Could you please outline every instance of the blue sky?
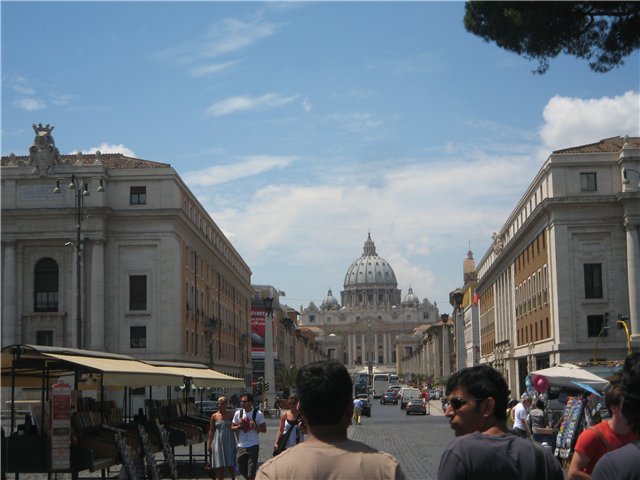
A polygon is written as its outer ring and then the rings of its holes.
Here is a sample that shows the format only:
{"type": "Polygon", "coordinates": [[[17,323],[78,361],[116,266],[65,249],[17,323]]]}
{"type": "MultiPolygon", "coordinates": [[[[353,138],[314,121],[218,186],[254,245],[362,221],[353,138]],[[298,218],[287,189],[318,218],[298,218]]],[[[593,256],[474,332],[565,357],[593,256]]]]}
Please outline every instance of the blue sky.
{"type": "Polygon", "coordinates": [[[121,152],[139,158],[172,164],[253,270],[253,284],[269,283],[286,292],[285,302],[294,307],[320,302],[330,287],[338,299],[348,267],[360,254],[369,231],[380,255],[392,264],[404,296],[410,285],[417,296],[437,302],[441,312],[449,312],[448,292],[462,284],[462,264],[470,245],[478,261],[543,162],[553,150],[590,143],[615,135],[640,135],[640,64],[637,50],[622,67],[606,74],[591,73],[586,62],[563,56],[553,60],[547,75],[532,74],[537,64],[485,42],[463,30],[463,2],[354,2],[306,3],[207,2],[2,2],[2,154],[26,155],[33,138],[32,123],[53,123],[56,143],[61,152],[121,152]]]}

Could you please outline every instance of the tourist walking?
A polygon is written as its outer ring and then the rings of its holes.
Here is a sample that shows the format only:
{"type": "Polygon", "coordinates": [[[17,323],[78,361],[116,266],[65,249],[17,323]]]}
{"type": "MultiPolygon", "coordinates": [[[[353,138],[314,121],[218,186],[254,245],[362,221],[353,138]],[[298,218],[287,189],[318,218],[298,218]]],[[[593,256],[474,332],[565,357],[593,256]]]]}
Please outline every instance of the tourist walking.
{"type": "Polygon", "coordinates": [[[236,437],[231,428],[234,415],[234,411],[227,410],[228,404],[228,399],[224,396],[218,397],[218,411],[211,415],[208,437],[209,452],[211,461],[208,471],[214,474],[213,478],[220,480],[224,479],[225,469],[229,473],[231,478],[235,480],[236,448],[236,437]]]}
{"type": "Polygon", "coordinates": [[[302,421],[298,409],[298,397],[293,394],[288,397],[288,404],[289,410],[281,415],[280,420],[279,428],[274,446],[274,456],[279,454],[286,449],[294,446],[304,440],[304,433],[302,427],[302,421]]]}
{"type": "Polygon", "coordinates": [[[305,441],[266,461],[258,470],[257,479],[297,480],[318,479],[357,479],[402,480],[404,477],[398,461],[391,455],[377,450],[363,443],[348,439],[347,434],[353,412],[352,394],[353,390],[352,380],[346,367],[337,361],[330,360],[316,362],[306,365],[299,370],[296,383],[296,391],[299,398],[300,413],[307,430],[307,436],[305,441]]]}
{"type": "Polygon", "coordinates": [[[506,414],[509,392],[508,386],[501,373],[488,365],[479,365],[460,370],[453,374],[447,383],[446,392],[449,402],[445,413],[456,436],[448,445],[442,455],[437,475],[437,480],[495,479],[544,480],[564,480],[563,472],[559,463],[549,450],[528,439],[521,437],[506,429],[506,414]]]}
{"type": "Polygon", "coordinates": [[[259,452],[259,433],[263,433],[267,431],[264,415],[253,404],[253,396],[249,393],[244,393],[240,398],[242,408],[237,410],[234,415],[232,422],[232,430],[237,433],[238,437],[237,448],[237,463],[241,474],[248,480],[254,480],[257,471],[259,452]]]}

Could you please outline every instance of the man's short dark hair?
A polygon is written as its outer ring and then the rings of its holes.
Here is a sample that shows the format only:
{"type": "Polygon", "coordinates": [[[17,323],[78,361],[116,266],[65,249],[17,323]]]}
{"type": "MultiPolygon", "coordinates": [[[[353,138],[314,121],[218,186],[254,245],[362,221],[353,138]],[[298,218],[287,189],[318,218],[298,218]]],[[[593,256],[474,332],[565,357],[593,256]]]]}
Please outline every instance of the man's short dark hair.
{"type": "Polygon", "coordinates": [[[301,411],[309,426],[338,424],[343,417],[345,410],[352,400],[352,380],[345,366],[335,360],[313,362],[301,368],[298,373],[296,383],[296,392],[299,399],[301,411]]]}
{"type": "Polygon", "coordinates": [[[636,434],[640,434],[640,352],[636,352],[626,356],[622,378],[622,394],[623,398],[621,411],[631,430],[636,434]]]}
{"type": "Polygon", "coordinates": [[[622,388],[620,383],[612,383],[606,391],[605,394],[605,405],[611,417],[613,415],[611,409],[612,406],[620,407],[622,403],[622,388]]]}
{"type": "Polygon", "coordinates": [[[446,387],[446,394],[449,395],[457,386],[464,387],[473,398],[482,400],[491,397],[495,400],[495,406],[494,415],[498,420],[505,421],[509,394],[509,388],[504,378],[500,372],[488,365],[485,364],[476,366],[465,368],[456,372],[450,377],[446,387]]]}
{"type": "Polygon", "coordinates": [[[253,394],[252,394],[248,392],[245,392],[241,394],[240,398],[241,398],[245,396],[247,397],[247,400],[253,402],[253,394]]]}

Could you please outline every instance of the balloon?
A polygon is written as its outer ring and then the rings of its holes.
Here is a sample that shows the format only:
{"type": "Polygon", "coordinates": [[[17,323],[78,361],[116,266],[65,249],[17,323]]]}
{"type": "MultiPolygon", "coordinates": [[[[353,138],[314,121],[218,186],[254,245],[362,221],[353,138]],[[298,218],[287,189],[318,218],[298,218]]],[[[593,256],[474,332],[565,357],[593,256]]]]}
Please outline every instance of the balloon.
{"type": "Polygon", "coordinates": [[[533,381],[533,385],[535,389],[538,393],[542,393],[548,390],[549,386],[549,382],[547,378],[545,376],[541,375],[536,375],[538,376],[535,376],[533,381]]]}

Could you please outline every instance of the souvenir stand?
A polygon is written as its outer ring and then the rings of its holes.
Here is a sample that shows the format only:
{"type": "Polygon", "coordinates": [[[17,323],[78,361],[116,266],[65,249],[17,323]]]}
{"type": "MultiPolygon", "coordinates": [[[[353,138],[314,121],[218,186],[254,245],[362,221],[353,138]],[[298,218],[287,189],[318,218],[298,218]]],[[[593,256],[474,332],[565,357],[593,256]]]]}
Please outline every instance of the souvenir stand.
{"type": "Polygon", "coordinates": [[[561,364],[553,367],[536,371],[530,373],[531,382],[534,389],[541,394],[547,395],[550,387],[559,387],[581,393],[575,395],[567,396],[566,404],[563,411],[559,428],[555,437],[555,445],[554,454],[566,465],[570,460],[576,440],[583,429],[587,428],[593,424],[593,420],[589,403],[589,397],[594,395],[601,396],[601,392],[609,384],[607,380],[577,366],[570,364],[561,364]]]}
{"type": "MultiPolygon", "coordinates": [[[[121,464],[121,475],[130,478],[157,478],[159,473],[154,454],[162,451],[171,477],[178,478],[170,435],[159,421],[151,422],[144,416],[133,417],[126,409],[128,403],[126,397],[130,386],[160,386],[175,387],[191,381],[183,369],[145,363],[128,356],[83,350],[29,345],[12,345],[2,349],[2,387],[11,387],[11,419],[9,432],[2,428],[2,474],[14,473],[17,480],[20,473],[71,473],[77,479],[81,470],[100,471],[103,479],[108,475],[110,467],[121,464]],[[16,391],[25,387],[39,390],[40,401],[29,401],[29,409],[19,418],[17,406],[16,391]],[[113,401],[105,401],[105,389],[125,388],[124,410],[113,401]],[[82,396],[82,389],[92,389],[89,383],[95,388],[98,399],[82,396]],[[23,421],[22,425],[16,425],[19,419],[23,421]]],[[[224,376],[203,366],[196,372],[200,377],[207,378],[210,386],[231,385],[238,387],[245,383],[240,379],[224,376]]],[[[192,423],[199,423],[197,439],[202,442],[206,436],[203,427],[208,428],[207,418],[193,418],[192,423]]]]}

